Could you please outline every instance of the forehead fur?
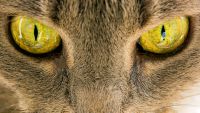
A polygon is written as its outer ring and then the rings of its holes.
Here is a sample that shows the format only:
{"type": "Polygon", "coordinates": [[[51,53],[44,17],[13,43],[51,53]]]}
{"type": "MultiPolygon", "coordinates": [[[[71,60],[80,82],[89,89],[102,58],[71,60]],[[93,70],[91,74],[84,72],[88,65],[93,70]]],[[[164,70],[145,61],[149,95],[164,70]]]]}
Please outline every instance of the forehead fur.
{"type": "Polygon", "coordinates": [[[135,21],[134,23],[138,23],[140,24],[142,23],[144,18],[147,13],[144,7],[146,5],[145,4],[144,0],[125,0],[127,1],[121,0],[79,0],[61,1],[59,0],[55,3],[57,4],[53,3],[54,5],[53,7],[55,8],[50,11],[50,14],[53,19],[59,20],[58,21],[63,19],[64,18],[66,19],[70,17],[70,19],[73,19],[79,17],[90,19],[94,19],[97,21],[107,21],[112,22],[116,20],[127,20],[128,18],[135,21]]]}

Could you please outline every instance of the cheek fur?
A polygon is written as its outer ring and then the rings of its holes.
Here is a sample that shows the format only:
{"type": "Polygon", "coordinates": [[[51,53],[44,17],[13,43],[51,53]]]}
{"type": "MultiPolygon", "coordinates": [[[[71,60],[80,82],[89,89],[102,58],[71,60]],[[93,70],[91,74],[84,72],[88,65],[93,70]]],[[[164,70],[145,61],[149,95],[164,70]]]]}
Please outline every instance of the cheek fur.
{"type": "Polygon", "coordinates": [[[182,99],[180,101],[174,102],[173,107],[176,112],[177,113],[200,113],[200,82],[197,83],[197,84],[191,87],[189,87],[191,88],[187,90],[183,92],[182,91],[181,97],[182,99]]]}

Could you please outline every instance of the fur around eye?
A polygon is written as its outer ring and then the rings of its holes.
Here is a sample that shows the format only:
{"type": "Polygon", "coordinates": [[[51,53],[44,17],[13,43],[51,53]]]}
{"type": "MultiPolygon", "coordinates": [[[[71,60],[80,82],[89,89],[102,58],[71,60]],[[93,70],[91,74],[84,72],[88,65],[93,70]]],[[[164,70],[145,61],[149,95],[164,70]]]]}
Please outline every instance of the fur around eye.
{"type": "Polygon", "coordinates": [[[11,30],[12,36],[16,44],[22,49],[30,53],[35,54],[42,54],[50,52],[57,48],[60,44],[61,43],[61,39],[58,33],[53,29],[48,27],[43,24],[42,24],[36,20],[32,19],[28,17],[20,16],[13,18],[11,24],[11,30]]]}
{"type": "Polygon", "coordinates": [[[143,34],[140,39],[139,42],[143,49],[146,51],[153,52],[151,53],[163,54],[171,52],[175,50],[180,46],[182,45],[186,38],[189,30],[189,21],[187,17],[176,17],[175,19],[169,20],[153,29],[143,34]]]}

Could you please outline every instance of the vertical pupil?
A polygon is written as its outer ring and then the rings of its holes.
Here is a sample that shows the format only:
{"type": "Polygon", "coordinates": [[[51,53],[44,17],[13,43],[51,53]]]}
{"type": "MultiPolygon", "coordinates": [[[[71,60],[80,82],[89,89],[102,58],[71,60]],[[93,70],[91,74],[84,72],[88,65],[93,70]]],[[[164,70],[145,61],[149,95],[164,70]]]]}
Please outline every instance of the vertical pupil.
{"type": "Polygon", "coordinates": [[[164,25],[163,25],[161,30],[161,34],[164,41],[165,40],[166,34],[166,33],[164,25]]]}
{"type": "Polygon", "coordinates": [[[38,29],[36,25],[34,27],[34,31],[35,41],[37,41],[38,35],[38,29]]]}

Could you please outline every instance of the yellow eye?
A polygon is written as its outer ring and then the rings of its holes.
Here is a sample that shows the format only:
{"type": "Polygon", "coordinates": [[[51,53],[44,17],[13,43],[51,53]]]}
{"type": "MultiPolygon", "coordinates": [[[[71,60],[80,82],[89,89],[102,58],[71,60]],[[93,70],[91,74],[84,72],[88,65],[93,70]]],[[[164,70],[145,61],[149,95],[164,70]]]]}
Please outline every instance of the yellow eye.
{"type": "Polygon", "coordinates": [[[48,27],[43,24],[42,24],[36,20],[32,19],[28,17],[20,16],[13,18],[11,24],[11,30],[12,36],[16,44],[22,49],[30,53],[35,54],[42,54],[50,52],[57,48],[60,45],[61,39],[58,33],[53,29],[48,27]]]}
{"type": "Polygon", "coordinates": [[[145,51],[148,51],[153,53],[162,54],[171,52],[175,50],[180,46],[182,45],[186,38],[188,33],[189,27],[189,21],[187,17],[176,17],[175,19],[169,20],[163,24],[158,26],[151,30],[143,34],[140,39],[139,42],[142,47],[145,51]]]}

